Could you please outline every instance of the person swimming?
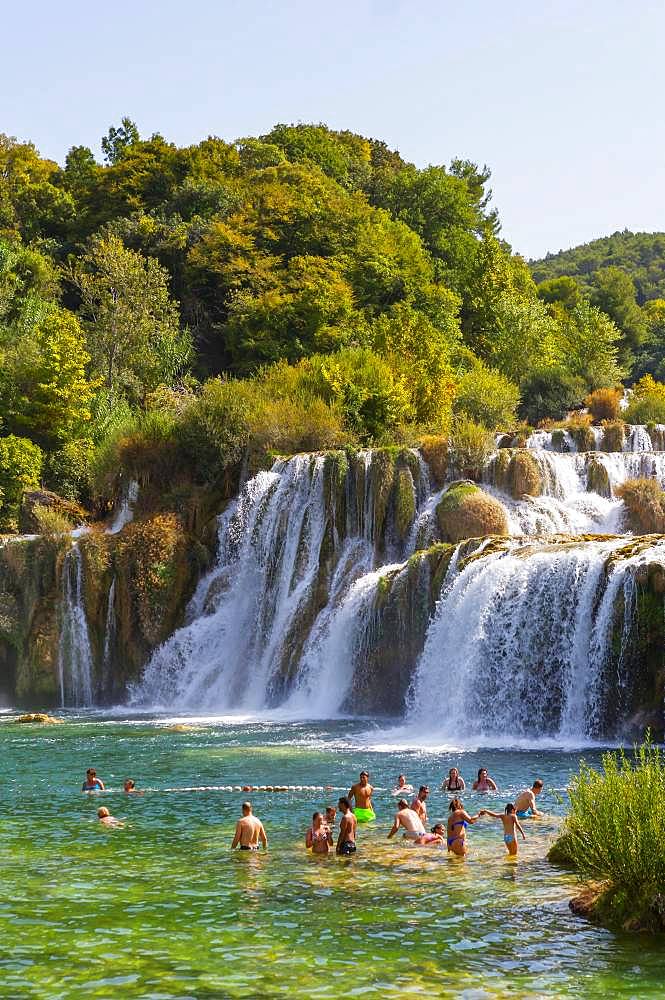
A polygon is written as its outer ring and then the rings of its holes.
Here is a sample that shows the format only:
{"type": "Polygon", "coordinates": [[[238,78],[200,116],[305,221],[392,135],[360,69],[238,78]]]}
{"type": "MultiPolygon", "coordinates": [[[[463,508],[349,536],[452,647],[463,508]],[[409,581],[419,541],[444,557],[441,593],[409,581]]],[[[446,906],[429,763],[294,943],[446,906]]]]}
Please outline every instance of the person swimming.
{"type": "Polygon", "coordinates": [[[93,767],[86,770],[86,779],[83,784],[81,790],[82,792],[103,791],[105,790],[104,784],[96,775],[96,771],[93,767]]]}
{"type": "Polygon", "coordinates": [[[354,813],[358,822],[362,823],[371,822],[376,818],[372,803],[373,788],[369,782],[369,772],[365,770],[360,772],[359,781],[352,786],[347,797],[349,801],[354,800],[355,804],[354,813]]]}
{"type": "Polygon", "coordinates": [[[111,815],[109,809],[105,807],[99,807],[97,814],[99,820],[104,826],[112,828],[119,828],[124,827],[124,823],[111,815]]]}
{"type": "Polygon", "coordinates": [[[514,804],[517,815],[520,819],[532,816],[540,816],[543,814],[537,809],[536,802],[536,796],[540,794],[544,786],[542,779],[535,779],[531,789],[525,789],[520,792],[516,798],[514,804]]]}
{"type": "Polygon", "coordinates": [[[467,813],[460,799],[456,797],[450,802],[449,809],[450,814],[447,825],[447,847],[449,852],[461,857],[466,856],[466,829],[469,824],[474,824],[478,819],[480,814],[473,816],[467,813]]]}
{"type": "Polygon", "coordinates": [[[516,856],[518,852],[518,845],[515,831],[518,830],[521,834],[524,840],[526,839],[524,831],[520,824],[516,814],[515,806],[511,803],[507,803],[504,814],[497,813],[486,809],[480,811],[480,816],[486,815],[502,821],[504,832],[504,842],[508,853],[512,856],[516,856]]]}
{"type": "Polygon", "coordinates": [[[455,766],[449,769],[449,776],[443,782],[441,788],[443,791],[450,792],[455,792],[464,791],[466,786],[464,780],[455,766]]]}
{"type": "Polygon", "coordinates": [[[314,854],[328,854],[330,849],[333,845],[332,833],[330,828],[325,822],[322,812],[314,812],[312,819],[312,824],[307,831],[306,838],[306,848],[311,849],[314,854]]]}
{"type": "Polygon", "coordinates": [[[400,774],[397,779],[397,784],[391,793],[393,796],[413,794],[414,790],[413,786],[407,783],[405,775],[400,774]]]}
{"type": "Polygon", "coordinates": [[[337,811],[335,807],[331,805],[325,807],[325,822],[329,827],[331,831],[335,828],[336,818],[337,811]]]}
{"type": "Polygon", "coordinates": [[[488,773],[486,768],[480,768],[478,772],[478,776],[472,787],[474,791],[479,791],[484,792],[492,790],[493,791],[497,791],[497,786],[493,779],[489,777],[488,773]]]}
{"type": "Polygon", "coordinates": [[[123,786],[124,792],[128,794],[135,794],[139,795],[143,793],[136,788],[136,784],[134,780],[129,778],[125,780],[123,786]]]}

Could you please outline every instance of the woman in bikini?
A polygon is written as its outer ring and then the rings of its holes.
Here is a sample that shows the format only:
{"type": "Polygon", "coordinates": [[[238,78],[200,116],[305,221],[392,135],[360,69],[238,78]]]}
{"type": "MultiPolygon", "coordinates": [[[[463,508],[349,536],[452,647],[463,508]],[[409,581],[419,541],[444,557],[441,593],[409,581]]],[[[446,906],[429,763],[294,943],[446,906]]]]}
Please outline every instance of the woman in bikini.
{"type": "Polygon", "coordinates": [[[515,810],[515,806],[511,803],[507,803],[504,814],[500,814],[489,810],[481,810],[480,815],[486,815],[501,820],[504,831],[504,842],[509,855],[516,856],[518,852],[518,847],[516,833],[516,829],[520,832],[524,840],[526,839],[515,810]]]}
{"type": "Polygon", "coordinates": [[[463,778],[461,777],[457,768],[453,767],[449,771],[449,776],[443,782],[441,787],[443,791],[457,793],[465,790],[465,783],[463,778]]]}
{"type": "Polygon", "coordinates": [[[319,812],[313,813],[312,825],[308,830],[306,836],[306,847],[311,849],[314,854],[328,854],[330,849],[333,845],[333,840],[330,828],[325,822],[323,815],[319,812]]]}
{"type": "Polygon", "coordinates": [[[477,780],[473,784],[473,790],[483,792],[490,791],[497,791],[497,786],[493,779],[490,778],[486,768],[479,768],[477,780]]]}
{"type": "Polygon", "coordinates": [[[450,813],[447,826],[447,843],[448,851],[463,858],[466,854],[466,827],[470,824],[474,824],[479,818],[481,813],[471,816],[467,813],[460,799],[456,796],[451,802],[449,806],[450,813]]]}

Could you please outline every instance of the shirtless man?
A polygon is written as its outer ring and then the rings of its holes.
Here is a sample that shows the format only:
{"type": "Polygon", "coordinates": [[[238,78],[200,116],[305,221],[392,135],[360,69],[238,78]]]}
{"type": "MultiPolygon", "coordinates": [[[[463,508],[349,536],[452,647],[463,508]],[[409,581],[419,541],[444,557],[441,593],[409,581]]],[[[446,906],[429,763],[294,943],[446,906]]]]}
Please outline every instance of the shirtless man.
{"type": "Polygon", "coordinates": [[[359,776],[359,781],[352,786],[347,797],[349,801],[354,800],[355,804],[354,812],[357,821],[361,823],[370,822],[375,819],[375,814],[373,809],[371,800],[373,792],[373,788],[369,783],[369,773],[366,771],[362,771],[359,776]]]}
{"type": "Polygon", "coordinates": [[[429,790],[428,786],[420,786],[419,792],[412,802],[411,805],[411,810],[415,811],[419,817],[423,825],[427,823],[428,819],[427,812],[426,801],[429,794],[429,790]]]}
{"type": "Polygon", "coordinates": [[[514,805],[517,817],[521,819],[531,816],[540,816],[543,814],[536,808],[536,796],[539,795],[543,788],[543,781],[537,778],[533,783],[532,788],[523,790],[517,795],[514,805]]]}
{"type": "Polygon", "coordinates": [[[399,775],[397,779],[397,783],[391,794],[394,796],[400,796],[413,794],[414,790],[412,785],[407,783],[405,775],[399,775]]]}
{"type": "Polygon", "coordinates": [[[408,803],[405,799],[401,799],[398,803],[398,809],[391,829],[388,835],[389,840],[397,833],[401,826],[404,830],[403,838],[417,842],[427,832],[419,815],[413,808],[409,807],[408,803]]]}
{"type": "Polygon", "coordinates": [[[259,841],[266,850],[268,845],[266,834],[263,825],[259,819],[252,814],[252,806],[248,801],[242,804],[242,818],[237,822],[234,837],[230,848],[234,849],[240,845],[240,850],[252,851],[259,850],[259,841]]]}
{"type": "Polygon", "coordinates": [[[351,808],[349,800],[345,797],[341,797],[338,801],[338,807],[342,815],[339,834],[336,849],[337,855],[350,855],[356,853],[356,844],[355,840],[357,825],[357,820],[351,808]]]}

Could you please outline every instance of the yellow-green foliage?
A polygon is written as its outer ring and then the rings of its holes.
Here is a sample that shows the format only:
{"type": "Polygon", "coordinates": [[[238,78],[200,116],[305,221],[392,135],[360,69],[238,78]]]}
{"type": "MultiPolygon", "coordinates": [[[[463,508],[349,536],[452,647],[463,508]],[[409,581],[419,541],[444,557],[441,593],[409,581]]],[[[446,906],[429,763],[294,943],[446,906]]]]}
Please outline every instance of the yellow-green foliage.
{"type": "Polygon", "coordinates": [[[578,451],[583,452],[591,451],[595,450],[596,445],[595,438],[591,425],[591,415],[575,414],[567,421],[566,426],[574,440],[578,451]]]}
{"type": "Polygon", "coordinates": [[[455,420],[451,437],[451,449],[455,468],[461,476],[472,478],[480,478],[486,462],[494,447],[494,440],[493,435],[487,428],[467,417],[462,415],[455,420]]]}
{"type": "Polygon", "coordinates": [[[665,423],[665,384],[655,381],[651,375],[646,375],[633,385],[633,394],[629,404],[623,414],[624,421],[631,424],[665,423]]]}
{"type": "Polygon", "coordinates": [[[607,420],[602,423],[603,429],[603,435],[601,443],[602,450],[606,452],[621,452],[623,448],[625,433],[625,423],[621,420],[607,420]]]}
{"type": "Polygon", "coordinates": [[[611,924],[662,930],[662,922],[651,906],[665,886],[665,843],[662,832],[665,827],[665,761],[659,748],[646,742],[630,757],[623,751],[605,753],[599,771],[582,762],[579,774],[573,777],[569,788],[570,810],[563,828],[565,856],[583,878],[607,882],[606,895],[600,897],[593,908],[598,916],[611,924]]]}
{"type": "Polygon", "coordinates": [[[490,535],[508,535],[508,524],[506,512],[501,503],[487,494],[474,484],[470,483],[455,484],[444,494],[437,507],[437,517],[443,541],[455,543],[464,539],[490,535]]]}
{"type": "Polygon", "coordinates": [[[36,490],[39,486],[43,455],[41,449],[31,441],[14,435],[0,438],[0,530],[15,531],[17,527],[20,504],[24,490],[36,490]]]}
{"type": "Polygon", "coordinates": [[[629,513],[631,524],[634,530],[640,533],[665,533],[665,493],[657,481],[647,478],[637,478],[628,481],[616,487],[615,492],[622,499],[629,513]]]}
{"type": "Polygon", "coordinates": [[[612,388],[599,388],[586,397],[584,404],[588,409],[595,421],[599,422],[607,420],[610,421],[616,420],[620,412],[620,402],[622,397],[622,393],[620,389],[612,388]]]}
{"type": "Polygon", "coordinates": [[[454,406],[455,413],[464,415],[490,429],[496,430],[509,427],[515,422],[517,407],[520,401],[520,394],[517,385],[501,373],[479,362],[462,375],[458,385],[454,406]]]}
{"type": "Polygon", "coordinates": [[[55,536],[69,533],[74,526],[71,520],[60,510],[54,507],[45,506],[37,504],[33,508],[33,514],[38,526],[39,533],[47,536],[55,536]]]}

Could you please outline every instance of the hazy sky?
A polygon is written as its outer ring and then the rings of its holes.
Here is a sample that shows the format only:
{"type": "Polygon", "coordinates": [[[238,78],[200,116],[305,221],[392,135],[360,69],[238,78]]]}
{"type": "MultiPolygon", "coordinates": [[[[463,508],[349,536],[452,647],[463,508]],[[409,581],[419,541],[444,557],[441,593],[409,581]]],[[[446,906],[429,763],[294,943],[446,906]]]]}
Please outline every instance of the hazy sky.
{"type": "Polygon", "coordinates": [[[71,144],[88,144],[99,155],[99,137],[125,114],[133,118],[145,136],[157,131],[180,145],[214,134],[227,139],[264,132],[277,122],[318,121],[382,139],[418,165],[449,162],[455,155],[490,165],[505,237],[522,253],[533,257],[621,229],[665,231],[665,132],[663,128],[665,5],[662,0],[437,0],[284,0],[280,3],[257,0],[114,0],[110,3],[25,1],[3,9],[0,72],[0,130],[35,143],[42,153],[61,162],[71,144]]]}

